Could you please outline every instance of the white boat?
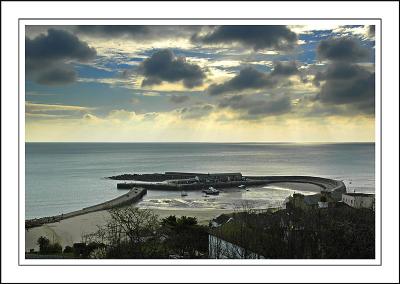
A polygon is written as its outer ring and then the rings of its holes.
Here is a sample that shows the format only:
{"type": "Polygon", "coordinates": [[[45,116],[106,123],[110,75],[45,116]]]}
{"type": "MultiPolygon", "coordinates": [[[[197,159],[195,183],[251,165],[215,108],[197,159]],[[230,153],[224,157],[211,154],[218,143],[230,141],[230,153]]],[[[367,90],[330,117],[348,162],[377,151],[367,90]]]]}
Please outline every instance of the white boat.
{"type": "Polygon", "coordinates": [[[242,185],[244,184],[240,185],[239,184],[238,188],[243,189],[247,188],[246,187],[246,185],[242,185]]]}
{"type": "Polygon", "coordinates": [[[219,194],[219,190],[218,190],[211,186],[212,187],[209,187],[208,189],[204,189],[201,191],[209,195],[217,195],[219,194]]]}
{"type": "Polygon", "coordinates": [[[181,195],[183,197],[188,195],[187,192],[183,191],[182,190],[181,195]]]}

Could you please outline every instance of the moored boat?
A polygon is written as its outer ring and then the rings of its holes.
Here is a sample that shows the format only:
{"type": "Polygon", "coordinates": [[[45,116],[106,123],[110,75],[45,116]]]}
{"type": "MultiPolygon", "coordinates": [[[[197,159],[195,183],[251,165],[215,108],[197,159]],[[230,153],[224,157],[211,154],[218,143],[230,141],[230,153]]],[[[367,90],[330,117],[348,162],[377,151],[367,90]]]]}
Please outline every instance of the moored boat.
{"type": "Polygon", "coordinates": [[[219,194],[219,190],[218,190],[211,186],[212,187],[209,187],[208,189],[204,189],[201,191],[209,195],[217,195],[219,194]]]}

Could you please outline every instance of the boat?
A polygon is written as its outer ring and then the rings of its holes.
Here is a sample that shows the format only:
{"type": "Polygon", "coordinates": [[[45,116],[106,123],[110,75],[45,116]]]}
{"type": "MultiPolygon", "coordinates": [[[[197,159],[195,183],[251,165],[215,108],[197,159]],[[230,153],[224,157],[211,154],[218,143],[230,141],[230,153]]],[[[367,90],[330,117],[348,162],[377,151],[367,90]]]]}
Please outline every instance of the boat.
{"type": "Polygon", "coordinates": [[[208,195],[219,195],[219,190],[218,190],[211,186],[212,187],[210,187],[207,189],[203,189],[202,192],[206,193],[208,195]]]}
{"type": "Polygon", "coordinates": [[[247,188],[246,187],[246,185],[242,185],[244,184],[240,185],[239,184],[238,188],[243,189],[247,188]]]}
{"type": "Polygon", "coordinates": [[[183,197],[188,195],[187,192],[183,191],[182,190],[181,195],[183,197]]]}

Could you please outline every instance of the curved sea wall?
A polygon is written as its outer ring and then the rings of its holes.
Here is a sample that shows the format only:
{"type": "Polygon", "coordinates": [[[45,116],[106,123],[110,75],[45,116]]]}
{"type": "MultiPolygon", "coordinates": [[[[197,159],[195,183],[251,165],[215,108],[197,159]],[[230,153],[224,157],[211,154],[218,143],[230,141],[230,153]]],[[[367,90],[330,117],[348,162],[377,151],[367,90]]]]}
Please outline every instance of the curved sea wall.
{"type": "Polygon", "coordinates": [[[341,181],[327,178],[311,176],[248,176],[247,178],[251,179],[262,180],[268,184],[280,182],[286,182],[307,183],[314,184],[321,187],[325,190],[330,191],[342,192],[346,192],[346,188],[345,184],[341,181]]]}
{"type": "Polygon", "coordinates": [[[202,182],[178,183],[174,180],[166,180],[163,182],[144,182],[135,180],[131,182],[117,183],[117,189],[130,189],[137,186],[153,190],[200,190],[206,188],[204,187],[212,186],[216,188],[233,188],[242,185],[250,186],[263,185],[267,185],[272,183],[285,182],[314,184],[321,187],[322,189],[327,191],[346,192],[346,187],[342,181],[319,177],[309,176],[244,176],[242,181],[224,181],[202,182]]]}

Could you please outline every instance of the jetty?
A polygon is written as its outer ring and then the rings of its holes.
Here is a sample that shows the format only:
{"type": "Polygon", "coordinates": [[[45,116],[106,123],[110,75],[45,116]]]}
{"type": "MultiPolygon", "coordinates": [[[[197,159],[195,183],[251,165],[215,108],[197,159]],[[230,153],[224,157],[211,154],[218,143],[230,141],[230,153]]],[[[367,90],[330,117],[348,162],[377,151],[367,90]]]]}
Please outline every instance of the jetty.
{"type": "Polygon", "coordinates": [[[134,203],[138,201],[147,193],[147,189],[143,188],[134,187],[129,190],[129,192],[111,200],[75,211],[67,213],[54,216],[38,218],[27,220],[25,222],[25,229],[36,227],[44,224],[58,222],[65,219],[89,213],[103,210],[107,210],[127,205],[134,203]]]}
{"type": "Polygon", "coordinates": [[[215,188],[231,188],[265,185],[284,182],[313,184],[319,186],[322,190],[334,192],[346,192],[346,185],[341,181],[327,178],[310,176],[244,176],[240,173],[196,173],[174,172],[165,172],[165,174],[155,173],[157,174],[125,174],[118,176],[109,177],[109,179],[124,180],[124,182],[117,183],[117,189],[130,189],[137,186],[152,190],[183,190],[187,191],[192,190],[201,190],[211,186],[215,188]]]}

